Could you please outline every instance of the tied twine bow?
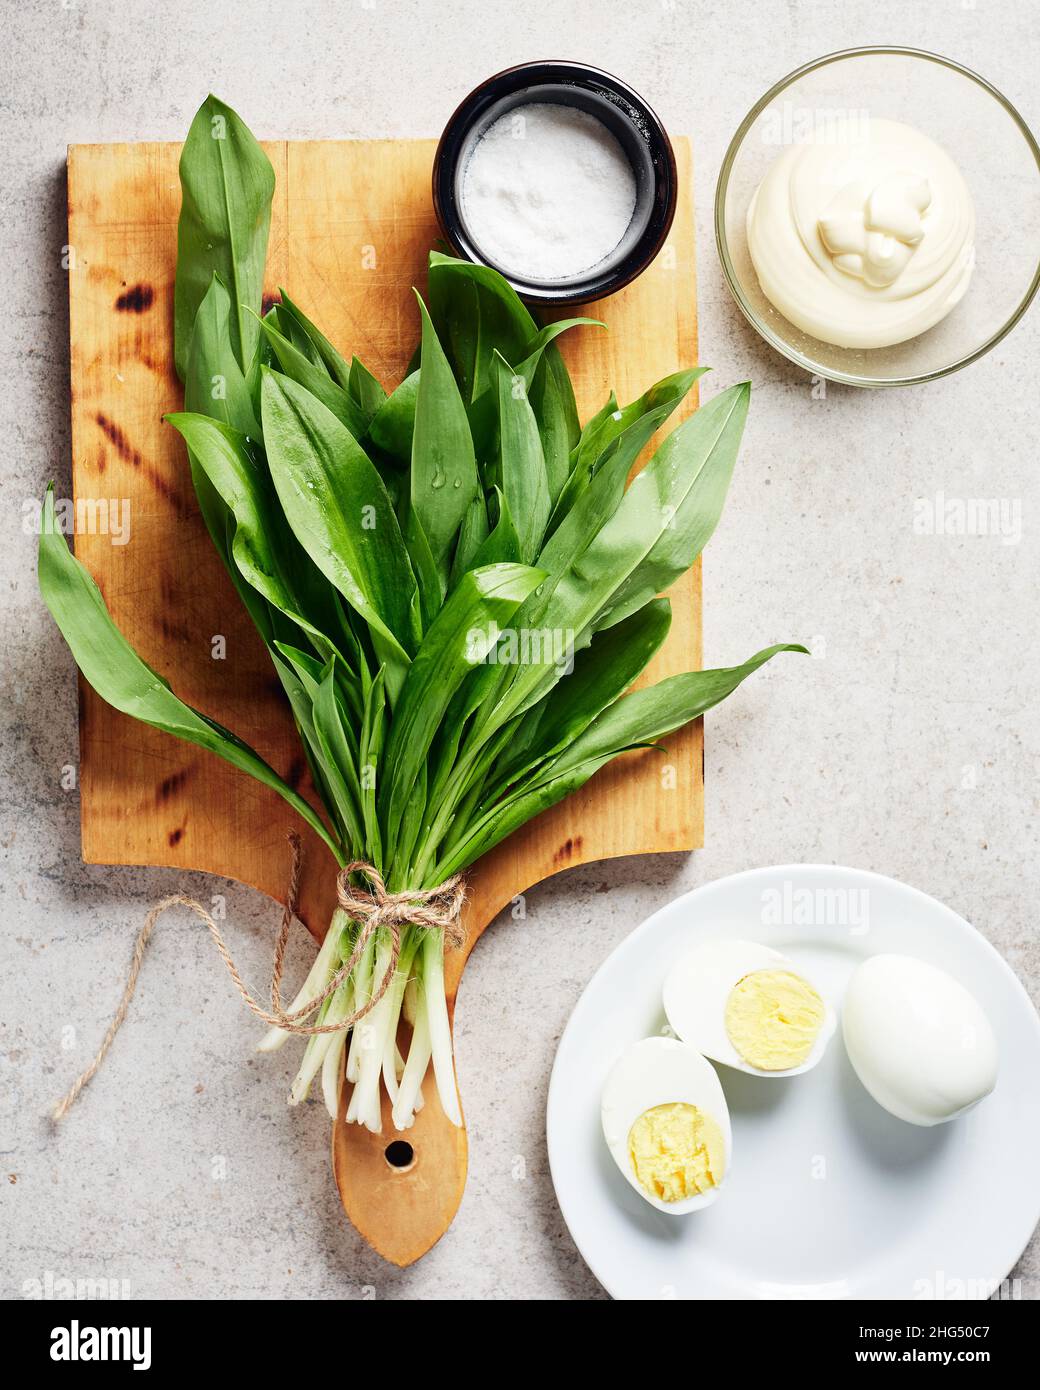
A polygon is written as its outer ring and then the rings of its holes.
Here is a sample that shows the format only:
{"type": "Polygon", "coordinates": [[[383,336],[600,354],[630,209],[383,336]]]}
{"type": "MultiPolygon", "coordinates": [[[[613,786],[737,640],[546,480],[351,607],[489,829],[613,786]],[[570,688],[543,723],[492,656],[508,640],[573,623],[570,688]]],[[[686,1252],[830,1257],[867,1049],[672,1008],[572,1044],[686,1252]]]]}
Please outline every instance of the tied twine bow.
{"type": "Polygon", "coordinates": [[[275,949],[271,981],[271,1009],[265,1009],[250,992],[233,961],[216,921],[198,901],[180,893],[168,896],[149,910],[136,940],[123,995],[96,1055],[53,1109],[52,1119],[60,1121],[99,1069],[127,1015],[136,987],[145,951],[160,916],[173,906],[185,906],[205,924],[220,956],[245,1005],[270,1026],[295,1034],[311,1035],[347,1031],[372,1010],[390,987],[399,963],[402,926],[411,925],[442,930],[448,943],[459,949],[466,938],[460,922],[465,896],[463,876],[457,873],[433,889],[389,893],[377,868],[361,860],[349,863],[337,875],[337,895],[340,908],[361,927],[350,955],[319,994],[291,1012],[286,1012],[281,1001],[281,982],[286,948],[297,905],[301,862],[300,837],[294,832],[289,836],[291,851],[289,885],[275,949]],[[301,1022],[336,991],[356,967],[376,930],[387,927],[391,936],[391,952],[385,973],[367,1001],[335,1024],[310,1024],[301,1022]],[[368,891],[351,883],[352,874],[365,877],[370,885],[368,891]]]}

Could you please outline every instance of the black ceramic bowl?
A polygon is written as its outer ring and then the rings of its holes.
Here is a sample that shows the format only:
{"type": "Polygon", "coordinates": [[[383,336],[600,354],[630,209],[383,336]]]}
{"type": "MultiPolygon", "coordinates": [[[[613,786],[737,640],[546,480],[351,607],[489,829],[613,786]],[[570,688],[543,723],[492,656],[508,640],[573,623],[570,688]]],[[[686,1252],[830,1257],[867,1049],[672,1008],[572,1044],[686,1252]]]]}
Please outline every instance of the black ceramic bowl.
{"type": "Polygon", "coordinates": [[[636,92],[614,76],[585,65],[563,61],[541,61],[514,66],[487,79],[464,99],[447,123],[438,145],[433,166],[433,200],[442,231],[458,257],[499,269],[526,301],[550,305],[580,304],[611,294],[638,276],[658,254],[670,230],[677,199],[677,173],[672,145],[658,116],[636,92]],[[494,121],[518,106],[534,102],[575,106],[598,118],[618,140],[635,173],[637,196],[632,222],[615,251],[595,267],[574,278],[548,280],[521,279],[486,256],[467,230],[460,195],[463,174],[475,144],[494,121]]]}

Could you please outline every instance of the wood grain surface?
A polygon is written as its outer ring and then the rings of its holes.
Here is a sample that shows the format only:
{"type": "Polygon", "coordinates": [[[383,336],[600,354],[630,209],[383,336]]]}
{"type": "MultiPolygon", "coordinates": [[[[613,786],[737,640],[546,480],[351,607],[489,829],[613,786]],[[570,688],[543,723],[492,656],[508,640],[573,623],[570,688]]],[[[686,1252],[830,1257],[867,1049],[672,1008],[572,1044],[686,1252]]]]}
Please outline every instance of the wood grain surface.
{"type": "MultiPolygon", "coordinates": [[[[119,545],[100,527],[76,535],[75,550],[97,579],[115,620],[146,661],[168,677],[178,694],[243,737],[305,795],[313,795],[292,721],[264,649],[222,568],[199,516],[182,443],[161,416],[181,405],[181,391],[172,366],[172,301],[180,195],[175,144],[70,146],[68,163],[73,477],[76,500],[129,503],[130,541],[119,545]]],[[[424,288],[426,256],[440,238],[429,199],[433,141],[266,143],[277,179],[265,288],[271,296],[283,286],[345,354],[357,353],[389,388],[400,380],[419,334],[412,285],[424,288]]],[[[214,872],[283,898],[289,865],[288,831],[302,828],[305,858],[300,912],[309,929],[320,938],[335,900],[332,857],[277,796],[208,754],[113,712],[81,682],[80,769],[83,856],[87,862],[164,865],[214,872]]],[[[466,948],[449,956],[447,975],[452,1008],[466,958],[482,931],[516,894],[565,867],[620,855],[693,849],[703,842],[702,732],[700,722],[668,739],[668,753],[628,754],[486,856],[471,874],[466,948]]],[[[676,140],[681,199],[666,248],[642,278],[608,300],[580,311],[605,320],[609,331],[579,328],[561,339],[583,420],[614,390],[625,403],[657,379],[697,360],[694,248],[689,143],[676,140]]],[[[408,1135],[416,1156],[407,1171],[392,1170],[383,1152],[394,1134],[386,1120],[382,1137],[340,1122],[333,1129],[334,1166],[345,1208],[366,1239],[388,1259],[404,1265],[421,1256],[448,1227],[461,1198],[466,1172],[466,1135],[445,1120],[428,1079],[427,1104],[408,1135]]],[[[700,563],[673,589],[673,629],[643,681],[700,666],[700,563]]]]}

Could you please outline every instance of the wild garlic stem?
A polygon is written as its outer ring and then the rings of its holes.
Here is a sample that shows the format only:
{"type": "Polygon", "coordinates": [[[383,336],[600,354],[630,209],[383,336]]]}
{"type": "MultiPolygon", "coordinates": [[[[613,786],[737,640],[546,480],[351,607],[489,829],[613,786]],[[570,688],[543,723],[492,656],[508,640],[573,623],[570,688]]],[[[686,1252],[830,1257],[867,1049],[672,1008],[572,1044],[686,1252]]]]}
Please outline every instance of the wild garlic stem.
{"type": "MultiPolygon", "coordinates": [[[[327,984],[344,959],[340,952],[341,938],[348,921],[341,908],[336,908],[322,944],[303,985],[295,998],[284,1011],[290,1014],[298,1010],[307,1000],[316,996],[327,984]]],[[[275,1026],[267,1032],[256,1047],[259,1052],[271,1052],[281,1047],[293,1034],[275,1026]]]]}
{"type": "MultiPolygon", "coordinates": [[[[374,943],[371,939],[353,973],[355,1008],[361,1008],[371,998],[371,982],[374,951],[374,943]]],[[[356,1027],[352,1030],[346,1065],[346,1079],[352,1083],[357,1083],[359,1073],[360,1051],[360,1029],[356,1027]]]]}
{"type": "Polygon", "coordinates": [[[431,1055],[431,1045],[424,994],[420,993],[416,1002],[412,1041],[410,1046],[392,1115],[395,1128],[401,1131],[409,1128],[413,1122],[415,1112],[419,1107],[416,1102],[421,1098],[421,1083],[428,1067],[431,1055]]]}
{"type": "MultiPolygon", "coordinates": [[[[380,1083],[383,1076],[383,1061],[386,1051],[392,1004],[392,990],[388,989],[371,1010],[355,1027],[354,1032],[359,1041],[358,1056],[358,1078],[352,1102],[356,1099],[356,1118],[374,1133],[380,1133],[382,1129],[380,1083]]],[[[381,929],[376,935],[380,938],[375,953],[372,978],[373,986],[381,980],[390,962],[391,944],[389,932],[381,929]]]]}
{"type": "Polygon", "coordinates": [[[451,1031],[444,988],[443,947],[443,932],[439,930],[428,930],[423,943],[423,972],[424,994],[436,1083],[441,1105],[450,1121],[457,1126],[461,1126],[462,1120],[456,1085],[451,1031]]]}
{"type": "MultiPolygon", "coordinates": [[[[342,1064],[346,1047],[347,1034],[344,1030],[333,1035],[322,1065],[321,1078],[322,1091],[327,1111],[333,1120],[338,1117],[342,1064]]],[[[337,993],[343,996],[344,1006],[337,1016],[337,1021],[350,1013],[353,1007],[353,985],[349,979],[337,993]]]]}
{"type": "MultiPolygon", "coordinates": [[[[316,1034],[309,1038],[299,1070],[291,1088],[289,1100],[290,1105],[297,1105],[306,1099],[310,1089],[311,1082],[320,1068],[333,1034],[316,1034]]],[[[335,995],[321,1004],[317,1014],[317,1023],[322,1024],[329,1020],[329,1014],[335,995]]]]}

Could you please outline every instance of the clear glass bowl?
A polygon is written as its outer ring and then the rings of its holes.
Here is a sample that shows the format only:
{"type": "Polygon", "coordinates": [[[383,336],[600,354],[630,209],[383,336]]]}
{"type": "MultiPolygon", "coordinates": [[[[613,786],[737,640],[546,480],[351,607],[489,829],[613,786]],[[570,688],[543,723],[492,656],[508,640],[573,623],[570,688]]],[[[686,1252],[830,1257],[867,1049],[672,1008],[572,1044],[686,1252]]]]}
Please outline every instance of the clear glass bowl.
{"type": "Polygon", "coordinates": [[[724,273],[738,306],[763,338],[791,361],[830,380],[866,387],[910,385],[948,375],[985,354],[1011,330],[1029,306],[1040,284],[1040,148],[1011,102],[981,77],[949,59],[920,50],[898,47],[865,47],[830,54],[801,67],[773,86],[748,113],[727,150],[717,185],[715,205],[716,237],[724,273]],[[834,121],[861,119],[864,114],[899,121],[916,127],[942,145],[958,165],[973,195],[976,214],[976,265],[964,299],[935,327],[903,344],[877,349],[850,349],[827,344],[798,329],[767,300],[760,287],[747,249],[746,218],[749,203],[767,169],[789,144],[834,121]]]}

